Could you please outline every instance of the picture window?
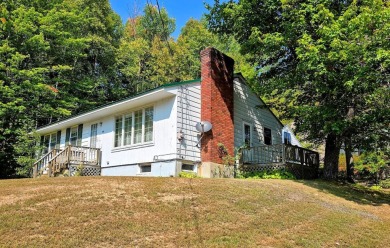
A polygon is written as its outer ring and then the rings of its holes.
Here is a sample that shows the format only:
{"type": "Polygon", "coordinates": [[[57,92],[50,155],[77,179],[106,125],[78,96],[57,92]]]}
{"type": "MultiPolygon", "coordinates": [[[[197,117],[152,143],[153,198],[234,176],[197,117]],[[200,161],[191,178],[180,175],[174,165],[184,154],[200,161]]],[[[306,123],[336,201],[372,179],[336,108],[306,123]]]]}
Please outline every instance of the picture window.
{"type": "Polygon", "coordinates": [[[142,109],[120,116],[116,117],[115,122],[115,136],[114,147],[118,147],[131,145],[140,144],[153,141],[153,123],[154,107],[150,107],[142,109]]]}

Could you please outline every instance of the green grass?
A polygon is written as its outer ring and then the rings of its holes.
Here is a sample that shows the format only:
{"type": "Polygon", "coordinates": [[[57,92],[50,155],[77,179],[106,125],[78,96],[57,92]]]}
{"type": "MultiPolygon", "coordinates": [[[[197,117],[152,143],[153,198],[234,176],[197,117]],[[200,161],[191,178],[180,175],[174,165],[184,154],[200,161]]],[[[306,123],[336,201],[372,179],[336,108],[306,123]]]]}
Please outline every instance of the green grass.
{"type": "Polygon", "coordinates": [[[101,177],[75,177],[73,178],[51,178],[8,180],[0,181],[0,247],[94,247],[149,246],[180,247],[187,246],[210,247],[256,247],[260,246],[277,247],[386,247],[390,242],[390,197],[389,192],[365,191],[360,188],[320,181],[262,180],[163,178],[101,177]]]}

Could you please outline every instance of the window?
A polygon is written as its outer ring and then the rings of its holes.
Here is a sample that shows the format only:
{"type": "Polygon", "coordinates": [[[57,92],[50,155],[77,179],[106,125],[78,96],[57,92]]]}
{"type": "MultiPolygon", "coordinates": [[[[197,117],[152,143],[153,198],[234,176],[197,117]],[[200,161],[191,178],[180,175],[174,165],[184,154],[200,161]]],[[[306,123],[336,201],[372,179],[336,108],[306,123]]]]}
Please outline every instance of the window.
{"type": "Polygon", "coordinates": [[[84,124],[80,124],[80,125],[69,128],[66,129],[65,142],[66,145],[79,146],[83,145],[82,144],[83,125],[84,124]]]}
{"type": "Polygon", "coordinates": [[[73,146],[77,146],[78,134],[78,127],[76,126],[74,127],[72,127],[70,131],[70,144],[73,146]]]}
{"type": "Polygon", "coordinates": [[[48,134],[46,135],[41,137],[41,143],[43,146],[43,148],[42,153],[46,154],[54,149],[59,149],[60,147],[61,131],[57,131],[59,132],[48,134]]]}
{"type": "Polygon", "coordinates": [[[152,107],[150,108],[145,109],[145,142],[148,142],[153,140],[153,109],[152,107]]]}
{"type": "Polygon", "coordinates": [[[115,121],[115,137],[114,146],[117,147],[131,145],[140,144],[153,141],[153,118],[154,110],[152,106],[147,108],[138,110],[128,114],[121,116],[117,117],[115,121]]]}
{"type": "Polygon", "coordinates": [[[246,123],[244,123],[244,145],[248,147],[252,146],[251,145],[251,125],[250,125],[246,123]]]}
{"type": "Polygon", "coordinates": [[[150,173],[151,171],[151,164],[142,164],[144,165],[140,165],[140,172],[143,173],[150,173]]]}
{"type": "Polygon", "coordinates": [[[272,133],[271,129],[265,127],[264,130],[264,144],[269,145],[273,144],[272,143],[272,133]]]}
{"type": "Polygon", "coordinates": [[[192,164],[182,164],[182,171],[194,171],[194,165],[192,164]]]}
{"type": "Polygon", "coordinates": [[[50,135],[45,135],[43,139],[43,146],[44,146],[43,150],[43,154],[45,154],[49,152],[50,150],[50,135]]]}
{"type": "Polygon", "coordinates": [[[131,145],[132,129],[132,124],[133,126],[132,119],[132,115],[130,114],[131,115],[126,115],[124,118],[124,145],[131,145]]]}
{"type": "Polygon", "coordinates": [[[96,148],[97,138],[97,125],[99,124],[92,124],[91,126],[90,141],[90,147],[95,148],[96,148]]]}
{"type": "Polygon", "coordinates": [[[142,124],[143,120],[142,120],[143,115],[143,111],[141,110],[134,112],[135,123],[134,124],[134,144],[141,143],[142,141],[142,129],[143,125],[142,124]]]}
{"type": "Polygon", "coordinates": [[[291,134],[288,132],[283,132],[283,143],[286,144],[291,144],[291,134]]]}
{"type": "Polygon", "coordinates": [[[118,117],[117,119],[116,117],[115,124],[115,142],[114,146],[116,147],[121,146],[122,136],[122,117],[118,117]]]}
{"type": "Polygon", "coordinates": [[[57,133],[54,133],[50,134],[50,145],[49,150],[53,150],[53,149],[57,148],[57,133]]]}

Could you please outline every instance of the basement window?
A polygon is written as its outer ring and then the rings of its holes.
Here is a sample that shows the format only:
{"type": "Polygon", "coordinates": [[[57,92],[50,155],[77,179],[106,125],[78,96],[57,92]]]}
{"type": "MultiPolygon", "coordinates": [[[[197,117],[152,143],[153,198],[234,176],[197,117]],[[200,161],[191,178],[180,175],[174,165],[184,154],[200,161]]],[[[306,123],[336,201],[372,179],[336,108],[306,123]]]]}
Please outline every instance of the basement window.
{"type": "Polygon", "coordinates": [[[194,171],[194,165],[192,164],[182,164],[182,169],[181,167],[182,171],[194,171]]]}
{"type": "Polygon", "coordinates": [[[144,165],[140,165],[140,173],[150,173],[151,171],[151,164],[142,164],[144,165]]]}

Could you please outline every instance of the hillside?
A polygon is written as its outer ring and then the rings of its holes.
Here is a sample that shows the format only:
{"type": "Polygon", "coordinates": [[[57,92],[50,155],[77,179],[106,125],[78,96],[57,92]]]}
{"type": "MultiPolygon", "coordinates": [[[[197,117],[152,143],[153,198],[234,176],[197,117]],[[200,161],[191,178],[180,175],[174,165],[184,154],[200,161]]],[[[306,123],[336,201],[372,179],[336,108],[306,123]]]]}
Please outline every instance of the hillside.
{"type": "Polygon", "coordinates": [[[340,186],[319,181],[255,180],[159,178],[103,177],[88,178],[81,177],[73,178],[50,178],[0,181],[0,247],[100,247],[153,246],[176,247],[188,246],[249,247],[261,246],[280,247],[386,247],[390,242],[390,198],[388,194],[374,195],[359,193],[345,186],[340,186]]]}

